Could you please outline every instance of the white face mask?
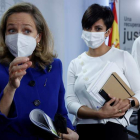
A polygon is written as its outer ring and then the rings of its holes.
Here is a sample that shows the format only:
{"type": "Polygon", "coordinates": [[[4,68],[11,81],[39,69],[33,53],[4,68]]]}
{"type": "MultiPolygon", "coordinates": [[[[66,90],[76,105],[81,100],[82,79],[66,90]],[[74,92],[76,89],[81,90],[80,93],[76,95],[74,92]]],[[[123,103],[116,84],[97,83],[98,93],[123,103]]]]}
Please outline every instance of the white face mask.
{"type": "Polygon", "coordinates": [[[31,55],[32,55],[32,54],[36,47],[36,39],[38,36],[38,34],[36,38],[26,35],[18,33],[16,34],[6,35],[5,38],[5,42],[9,50],[13,56],[18,57],[27,57],[31,55]]]}
{"type": "Polygon", "coordinates": [[[105,36],[104,36],[107,31],[105,32],[91,32],[85,31],[83,30],[81,38],[84,40],[87,46],[93,49],[95,49],[101,46],[105,40],[105,36]]]}

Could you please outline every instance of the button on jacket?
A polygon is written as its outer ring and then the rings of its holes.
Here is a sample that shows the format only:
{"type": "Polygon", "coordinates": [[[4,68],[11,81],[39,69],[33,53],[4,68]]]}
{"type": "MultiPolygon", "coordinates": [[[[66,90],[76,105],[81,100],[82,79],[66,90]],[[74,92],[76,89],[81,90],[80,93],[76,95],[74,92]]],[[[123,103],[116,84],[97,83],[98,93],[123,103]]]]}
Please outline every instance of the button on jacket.
{"type": "MultiPolygon", "coordinates": [[[[34,131],[34,127],[29,119],[29,114],[33,109],[38,108],[42,110],[47,114],[53,119],[54,119],[55,114],[58,113],[62,114],[67,120],[67,125],[70,129],[74,129],[67,115],[67,111],[65,107],[65,103],[64,98],[65,90],[63,85],[62,76],[62,65],[60,60],[58,59],[54,59],[53,63],[50,65],[52,65],[52,69],[48,72],[46,67],[46,70],[40,70],[38,67],[34,68],[28,68],[27,70],[27,74],[22,78],[20,86],[16,91],[14,97],[10,112],[9,111],[9,116],[7,117],[0,112],[0,140],[28,140],[43,139],[34,131]],[[35,82],[34,86],[30,86],[28,82],[33,81],[35,82]]],[[[3,89],[4,89],[8,82],[9,78],[8,66],[3,66],[5,65],[0,64],[0,100],[1,100],[3,93],[3,89]]]]}

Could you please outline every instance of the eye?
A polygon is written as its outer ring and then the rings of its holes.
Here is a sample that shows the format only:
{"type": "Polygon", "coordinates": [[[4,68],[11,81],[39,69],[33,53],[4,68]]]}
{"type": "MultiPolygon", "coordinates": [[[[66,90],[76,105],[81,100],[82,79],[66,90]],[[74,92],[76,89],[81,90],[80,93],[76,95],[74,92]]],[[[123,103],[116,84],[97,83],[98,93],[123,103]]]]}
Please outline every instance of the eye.
{"type": "Polygon", "coordinates": [[[96,31],[101,31],[103,29],[100,27],[96,27],[96,31]]]}
{"type": "Polygon", "coordinates": [[[24,33],[26,34],[30,34],[32,32],[28,29],[25,29],[24,33]]]}
{"type": "Polygon", "coordinates": [[[83,29],[86,31],[90,31],[92,29],[88,27],[83,29]]]}
{"type": "Polygon", "coordinates": [[[14,29],[8,29],[8,33],[12,34],[16,32],[16,30],[14,29]]]}

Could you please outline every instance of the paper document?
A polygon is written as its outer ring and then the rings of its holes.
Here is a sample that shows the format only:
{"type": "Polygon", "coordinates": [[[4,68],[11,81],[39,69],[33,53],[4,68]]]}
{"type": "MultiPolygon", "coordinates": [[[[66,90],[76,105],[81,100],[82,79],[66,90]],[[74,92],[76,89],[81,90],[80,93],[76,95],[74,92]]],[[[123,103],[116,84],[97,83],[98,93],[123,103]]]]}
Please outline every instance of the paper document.
{"type": "Polygon", "coordinates": [[[29,115],[29,117],[32,123],[38,127],[39,127],[49,133],[58,138],[60,138],[58,135],[52,120],[46,113],[45,115],[45,112],[39,109],[35,109],[31,111],[29,115]]]}
{"type": "Polygon", "coordinates": [[[101,96],[100,96],[99,92],[103,86],[109,78],[110,77],[112,73],[116,72],[126,84],[129,88],[130,86],[126,78],[123,73],[120,69],[116,64],[117,63],[111,62],[107,62],[107,63],[103,69],[102,70],[100,74],[96,80],[97,81],[93,81],[89,86],[87,89],[87,91],[94,99],[95,97],[98,102],[99,103],[103,105],[105,103],[105,99],[101,96]]]}

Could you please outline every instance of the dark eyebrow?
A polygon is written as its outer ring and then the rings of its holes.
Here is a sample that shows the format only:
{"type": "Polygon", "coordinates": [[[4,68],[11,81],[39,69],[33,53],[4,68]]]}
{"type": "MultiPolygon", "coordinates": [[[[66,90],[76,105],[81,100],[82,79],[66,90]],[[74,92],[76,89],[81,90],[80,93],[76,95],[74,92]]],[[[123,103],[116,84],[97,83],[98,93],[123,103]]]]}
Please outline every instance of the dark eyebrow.
{"type": "Polygon", "coordinates": [[[97,25],[94,27],[104,27],[101,25],[97,25]]]}

